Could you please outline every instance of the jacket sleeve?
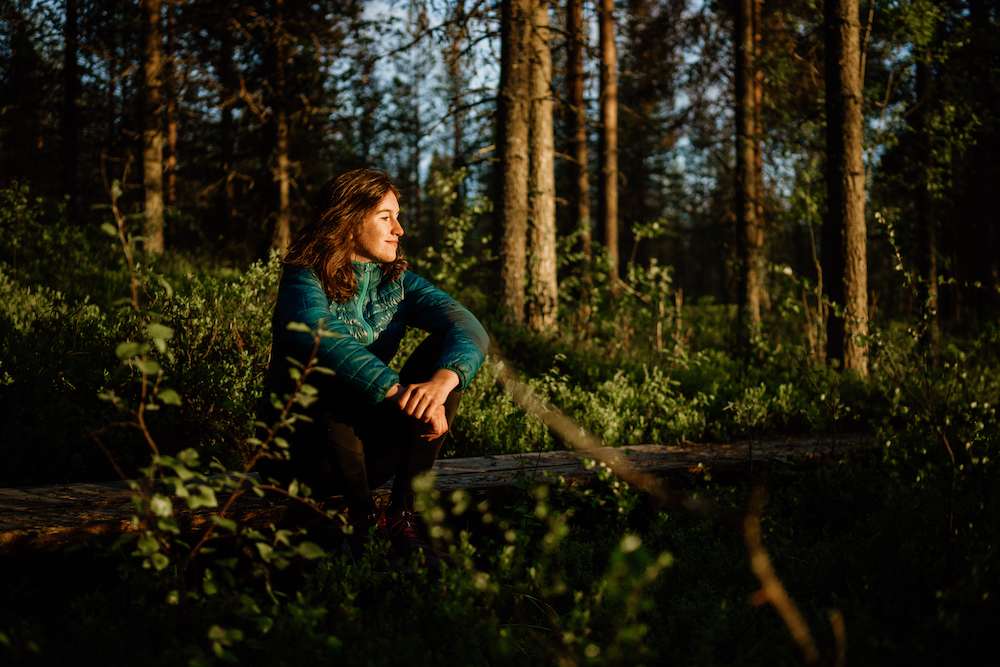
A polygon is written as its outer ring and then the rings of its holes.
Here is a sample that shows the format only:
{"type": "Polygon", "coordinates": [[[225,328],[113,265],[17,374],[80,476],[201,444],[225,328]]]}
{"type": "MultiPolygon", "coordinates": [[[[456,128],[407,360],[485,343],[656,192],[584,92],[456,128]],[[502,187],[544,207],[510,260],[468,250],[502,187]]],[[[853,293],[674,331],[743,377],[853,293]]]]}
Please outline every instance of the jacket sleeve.
{"type": "Polygon", "coordinates": [[[351,389],[362,392],[374,402],[380,402],[391,387],[400,380],[397,374],[353,337],[344,322],[331,313],[329,300],[318,277],[311,270],[287,267],[281,281],[276,307],[275,335],[281,335],[295,358],[303,362],[308,359],[315,345],[315,341],[310,333],[287,330],[288,323],[301,323],[316,331],[323,321],[326,328],[333,336],[322,337],[317,355],[317,364],[335,371],[337,378],[351,389]]]}
{"type": "Polygon", "coordinates": [[[431,332],[445,335],[444,348],[436,368],[453,370],[459,377],[460,382],[457,390],[463,390],[470,384],[485,359],[489,344],[489,338],[483,326],[472,313],[454,299],[419,276],[408,271],[403,273],[404,289],[404,300],[407,324],[431,332]]]}

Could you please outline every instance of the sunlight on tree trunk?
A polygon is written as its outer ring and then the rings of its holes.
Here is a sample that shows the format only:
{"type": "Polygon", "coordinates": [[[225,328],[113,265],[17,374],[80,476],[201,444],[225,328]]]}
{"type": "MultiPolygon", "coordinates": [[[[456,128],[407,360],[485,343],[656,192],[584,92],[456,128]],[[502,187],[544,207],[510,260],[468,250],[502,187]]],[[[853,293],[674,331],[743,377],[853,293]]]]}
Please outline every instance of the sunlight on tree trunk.
{"type": "Polygon", "coordinates": [[[145,222],[144,226],[145,250],[152,254],[161,255],[164,250],[163,152],[163,133],[161,125],[161,107],[160,92],[163,61],[160,27],[161,0],[143,0],[142,6],[143,18],[143,42],[142,50],[144,73],[143,100],[143,172],[145,199],[145,222]]]}
{"type": "Polygon", "coordinates": [[[832,312],[828,320],[828,359],[841,359],[843,369],[856,371],[862,376],[868,375],[868,362],[863,337],[868,334],[867,239],[864,214],[865,186],[862,150],[862,131],[859,5],[857,0],[828,0],[823,8],[826,51],[827,168],[828,213],[823,236],[824,278],[828,287],[831,302],[843,308],[842,316],[832,312]]]}
{"type": "Polygon", "coordinates": [[[601,202],[605,240],[610,266],[609,282],[614,293],[618,291],[617,282],[619,271],[619,240],[617,138],[618,120],[617,77],[617,58],[614,37],[614,0],[600,0],[599,19],[599,32],[601,65],[600,70],[600,116],[602,129],[601,140],[601,202]]]}
{"type": "Polygon", "coordinates": [[[583,0],[570,0],[566,10],[566,38],[568,51],[566,69],[567,122],[571,148],[573,177],[572,197],[576,212],[576,224],[580,232],[580,249],[583,254],[582,278],[586,287],[590,285],[590,266],[592,255],[590,244],[590,170],[588,166],[587,141],[587,108],[583,96],[585,77],[583,66],[583,52],[587,42],[583,21],[583,0]]]}
{"type": "Polygon", "coordinates": [[[501,306],[506,322],[523,325],[525,318],[525,296],[528,196],[530,85],[531,12],[528,0],[503,0],[501,7],[501,78],[498,99],[498,139],[501,175],[501,190],[497,199],[497,217],[501,226],[500,266],[501,306]]]}
{"type": "Polygon", "coordinates": [[[290,208],[290,182],[289,135],[290,131],[287,108],[287,83],[286,79],[287,53],[283,34],[284,10],[284,0],[275,0],[275,16],[274,37],[275,63],[274,118],[276,135],[275,158],[275,174],[274,178],[278,185],[278,205],[273,245],[284,256],[291,239],[290,208]]]}
{"type": "Polygon", "coordinates": [[[175,208],[177,204],[176,182],[178,129],[177,79],[175,39],[176,27],[176,4],[169,4],[167,10],[166,59],[164,65],[164,82],[167,97],[165,109],[167,152],[165,173],[166,177],[166,207],[175,208]]]}
{"type": "Polygon", "coordinates": [[[757,136],[757,124],[758,112],[756,100],[757,85],[756,66],[754,59],[754,0],[736,0],[734,28],[735,63],[736,183],[736,215],[739,268],[738,283],[738,336],[743,340],[751,330],[761,324],[760,297],[761,286],[759,260],[759,251],[763,240],[758,218],[759,201],[757,159],[759,152],[759,140],[757,136]]]}
{"type": "Polygon", "coordinates": [[[556,248],[553,108],[551,88],[552,70],[550,47],[549,8],[548,0],[539,0],[533,10],[531,77],[532,94],[531,115],[532,149],[530,167],[531,221],[530,241],[531,245],[530,272],[531,300],[529,304],[529,327],[538,333],[555,334],[558,330],[558,294],[556,248]]]}

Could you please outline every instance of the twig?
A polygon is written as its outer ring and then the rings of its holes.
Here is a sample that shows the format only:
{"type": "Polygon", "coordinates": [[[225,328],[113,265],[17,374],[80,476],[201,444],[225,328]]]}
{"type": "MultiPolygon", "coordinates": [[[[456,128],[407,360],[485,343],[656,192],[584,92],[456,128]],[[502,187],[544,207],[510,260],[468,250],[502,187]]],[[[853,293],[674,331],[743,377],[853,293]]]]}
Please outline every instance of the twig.
{"type": "MultiPolygon", "coordinates": [[[[671,507],[684,509],[697,516],[714,519],[737,529],[742,529],[747,545],[752,568],[763,586],[753,597],[752,604],[771,603],[775,607],[792,636],[802,651],[807,665],[820,664],[820,656],[807,625],[771,566],[770,560],[762,545],[759,516],[765,502],[765,492],[761,486],[755,487],[750,503],[741,520],[734,512],[715,503],[680,491],[649,474],[630,468],[616,450],[606,447],[602,441],[568,416],[535,396],[527,386],[518,381],[512,367],[496,349],[495,341],[491,341],[492,352],[501,362],[501,370],[496,381],[511,393],[512,400],[528,413],[536,417],[572,448],[604,463],[618,478],[637,488],[650,494],[651,504],[658,509],[671,507]]],[[[838,609],[830,613],[837,646],[837,666],[843,665],[846,647],[843,619],[838,609]]]]}
{"type": "Polygon", "coordinates": [[[753,572],[761,583],[761,589],[754,594],[751,601],[755,605],[769,603],[773,605],[801,650],[806,664],[817,665],[820,661],[820,655],[807,625],[780,580],[775,574],[768,555],[762,544],[760,524],[760,514],[766,501],[766,492],[762,485],[756,485],[753,490],[748,508],[743,520],[744,535],[753,572]]]}
{"type": "Polygon", "coordinates": [[[682,508],[704,518],[713,518],[734,526],[738,524],[738,518],[732,511],[722,507],[711,501],[678,490],[650,474],[632,469],[618,451],[608,447],[597,436],[585,429],[574,420],[556,408],[539,399],[529,388],[518,380],[511,364],[502,357],[494,343],[491,351],[501,362],[501,369],[496,381],[510,392],[513,401],[527,412],[540,420],[571,448],[605,464],[612,472],[625,482],[650,494],[650,501],[657,508],[682,508]]]}

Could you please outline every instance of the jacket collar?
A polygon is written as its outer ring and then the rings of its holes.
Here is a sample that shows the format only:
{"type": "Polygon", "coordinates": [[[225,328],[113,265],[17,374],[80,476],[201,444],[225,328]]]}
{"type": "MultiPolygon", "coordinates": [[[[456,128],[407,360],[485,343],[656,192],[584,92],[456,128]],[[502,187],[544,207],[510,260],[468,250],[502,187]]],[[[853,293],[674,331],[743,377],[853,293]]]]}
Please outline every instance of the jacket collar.
{"type": "Polygon", "coordinates": [[[367,262],[355,260],[351,260],[352,268],[360,289],[361,286],[367,284],[369,292],[374,290],[381,281],[382,271],[381,264],[374,262],[367,262]]]}

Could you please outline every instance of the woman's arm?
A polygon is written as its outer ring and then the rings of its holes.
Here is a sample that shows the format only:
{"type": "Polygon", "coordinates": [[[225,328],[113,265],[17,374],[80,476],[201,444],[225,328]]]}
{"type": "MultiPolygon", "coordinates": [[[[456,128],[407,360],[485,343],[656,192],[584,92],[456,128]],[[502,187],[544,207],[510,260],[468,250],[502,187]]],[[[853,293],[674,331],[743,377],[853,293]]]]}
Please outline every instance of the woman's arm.
{"type": "Polygon", "coordinates": [[[438,362],[438,369],[453,371],[458,378],[456,389],[463,390],[469,385],[485,359],[489,344],[489,338],[484,328],[471,312],[447,294],[411,272],[404,272],[404,300],[407,324],[434,333],[444,334],[445,339],[444,348],[438,362]]]}
{"type": "Polygon", "coordinates": [[[304,363],[316,344],[311,332],[287,330],[288,324],[294,322],[303,324],[315,331],[322,324],[333,336],[322,337],[317,356],[317,363],[334,371],[341,382],[369,397],[374,402],[379,402],[399,380],[398,374],[356,340],[345,323],[331,313],[329,301],[318,278],[308,269],[290,267],[285,269],[280,286],[275,316],[275,336],[282,336],[293,356],[304,363]]]}

